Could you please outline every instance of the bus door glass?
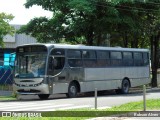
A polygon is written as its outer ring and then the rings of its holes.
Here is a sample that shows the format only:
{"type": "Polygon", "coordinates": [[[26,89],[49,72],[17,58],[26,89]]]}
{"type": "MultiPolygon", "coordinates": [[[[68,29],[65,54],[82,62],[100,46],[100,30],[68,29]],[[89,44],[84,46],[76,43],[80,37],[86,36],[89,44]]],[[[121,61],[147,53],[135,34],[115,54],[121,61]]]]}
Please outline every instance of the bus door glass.
{"type": "Polygon", "coordinates": [[[56,75],[61,72],[64,67],[65,61],[65,59],[64,50],[60,49],[53,49],[51,52],[48,63],[48,74],[51,75],[56,75]]]}

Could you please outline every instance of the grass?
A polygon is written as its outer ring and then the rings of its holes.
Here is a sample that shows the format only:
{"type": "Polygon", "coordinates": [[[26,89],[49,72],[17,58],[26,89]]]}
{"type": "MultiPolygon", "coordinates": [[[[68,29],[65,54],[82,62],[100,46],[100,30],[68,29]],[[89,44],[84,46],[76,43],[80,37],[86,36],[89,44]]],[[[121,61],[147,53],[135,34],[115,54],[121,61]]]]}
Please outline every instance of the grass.
{"type": "Polygon", "coordinates": [[[0,90],[5,90],[12,91],[13,90],[12,85],[0,85],[0,90]]]}
{"type": "MultiPolygon", "coordinates": [[[[143,111],[143,101],[138,101],[140,102],[132,102],[118,106],[113,107],[108,109],[101,110],[85,109],[77,109],[65,111],[61,111],[49,112],[42,113],[42,116],[55,116],[55,118],[53,119],[59,120],[63,118],[65,120],[74,120],[76,118],[78,120],[84,119],[88,119],[94,117],[110,116],[118,114],[122,114],[136,111],[143,111]],[[63,116],[64,117],[59,117],[61,116],[63,116]],[[73,117],[70,117],[71,115],[73,117]],[[58,117],[56,117],[57,115],[58,117]],[[67,117],[68,115],[69,117],[67,117]],[[77,116],[79,117],[76,117],[77,116]]],[[[146,101],[146,109],[150,111],[151,110],[157,111],[155,110],[160,110],[160,99],[151,99],[146,101]]]]}
{"type": "Polygon", "coordinates": [[[0,100],[15,100],[17,99],[13,96],[0,96],[0,100]]]}
{"type": "MultiPolygon", "coordinates": [[[[42,116],[46,116],[47,117],[35,118],[21,117],[17,118],[13,117],[8,117],[4,119],[7,120],[15,120],[13,119],[22,120],[55,120],[80,120],[92,118],[102,116],[110,116],[118,114],[122,114],[136,111],[143,111],[143,101],[138,101],[140,102],[132,102],[118,106],[113,107],[108,109],[101,110],[87,109],[86,108],[82,109],[74,109],[66,111],[61,111],[45,112],[41,112],[42,116]]],[[[153,111],[160,110],[160,99],[151,99],[146,101],[146,109],[150,111],[151,110],[155,110],[153,111]]],[[[4,120],[3,118],[0,120],[4,120]]]]}
{"type": "MultiPolygon", "coordinates": [[[[140,102],[133,102],[121,105],[121,106],[114,107],[110,109],[107,109],[111,111],[116,111],[114,110],[119,111],[138,111],[143,110],[143,101],[138,101],[140,102]]],[[[146,106],[147,110],[160,110],[160,99],[151,99],[146,101],[146,106]]]]}

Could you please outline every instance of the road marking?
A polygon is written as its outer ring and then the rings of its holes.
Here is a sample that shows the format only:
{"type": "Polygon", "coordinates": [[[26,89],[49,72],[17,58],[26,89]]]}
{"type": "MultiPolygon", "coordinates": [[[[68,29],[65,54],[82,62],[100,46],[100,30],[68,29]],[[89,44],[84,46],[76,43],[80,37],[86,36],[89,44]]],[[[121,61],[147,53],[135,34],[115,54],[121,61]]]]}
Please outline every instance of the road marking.
{"type": "Polygon", "coordinates": [[[18,106],[14,106],[3,108],[5,107],[1,106],[2,108],[0,110],[5,111],[43,111],[45,108],[45,110],[48,109],[50,110],[61,107],[71,106],[74,104],[66,104],[60,105],[56,105],[50,106],[52,105],[47,105],[43,106],[43,104],[38,104],[40,105],[36,105],[32,106],[34,105],[30,106],[25,105],[27,106],[16,107],[18,106]]]}
{"type": "Polygon", "coordinates": [[[82,108],[91,108],[91,105],[84,105],[80,106],[76,106],[66,107],[54,109],[51,109],[47,108],[40,111],[50,111],[63,110],[75,109],[82,108]]]}
{"type": "Polygon", "coordinates": [[[0,110],[3,111],[48,111],[63,110],[73,109],[84,108],[90,108],[93,106],[91,105],[82,105],[76,106],[73,104],[64,104],[58,105],[43,103],[45,104],[33,104],[35,103],[26,104],[22,103],[24,104],[18,104],[16,105],[15,103],[13,104],[6,105],[2,104],[4,105],[1,104],[1,106],[0,110]]]}
{"type": "Polygon", "coordinates": [[[41,105],[42,106],[56,106],[53,104],[46,104],[48,103],[40,104],[35,104],[31,103],[33,104],[29,103],[31,104],[10,104],[0,105],[0,107],[1,105],[0,110],[4,111],[2,110],[6,109],[16,109],[19,108],[17,109],[28,107],[26,108],[31,107],[36,107],[41,105]]]}
{"type": "Polygon", "coordinates": [[[50,106],[38,106],[35,108],[26,108],[18,109],[18,111],[52,111],[57,107],[64,107],[72,105],[70,104],[64,104],[64,105],[50,106]]]}
{"type": "Polygon", "coordinates": [[[82,105],[80,106],[76,106],[63,108],[57,109],[58,110],[66,110],[71,109],[84,108],[91,108],[91,105],[82,105]]]}

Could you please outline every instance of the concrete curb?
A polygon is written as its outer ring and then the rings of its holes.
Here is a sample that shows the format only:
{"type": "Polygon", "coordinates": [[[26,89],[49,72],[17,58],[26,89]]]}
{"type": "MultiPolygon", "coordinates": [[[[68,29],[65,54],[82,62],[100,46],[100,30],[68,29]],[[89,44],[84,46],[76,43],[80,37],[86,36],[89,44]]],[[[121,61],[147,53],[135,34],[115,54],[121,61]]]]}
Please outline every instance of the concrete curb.
{"type": "MultiPolygon", "coordinates": [[[[146,88],[146,92],[156,92],[160,91],[160,88],[159,87],[153,88],[148,88],[150,87],[146,88]]],[[[139,89],[141,88],[132,88],[131,87],[130,92],[143,92],[143,88],[139,89]]]]}
{"type": "Polygon", "coordinates": [[[12,91],[6,91],[0,90],[0,96],[11,96],[12,95],[12,91]]]}

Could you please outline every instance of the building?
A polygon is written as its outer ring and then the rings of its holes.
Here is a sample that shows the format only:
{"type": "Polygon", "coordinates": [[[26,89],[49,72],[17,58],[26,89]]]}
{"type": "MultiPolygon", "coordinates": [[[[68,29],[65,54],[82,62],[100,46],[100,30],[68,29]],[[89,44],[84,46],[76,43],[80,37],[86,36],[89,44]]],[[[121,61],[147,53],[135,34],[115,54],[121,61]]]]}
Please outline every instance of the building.
{"type": "MultiPolygon", "coordinates": [[[[15,48],[20,45],[32,43],[36,43],[36,39],[28,35],[24,34],[19,34],[15,33],[12,37],[11,35],[6,35],[3,40],[4,42],[5,47],[4,48],[0,47],[0,84],[12,84],[13,80],[13,74],[12,67],[10,67],[11,63],[10,65],[10,60],[13,61],[15,60],[15,54],[11,54],[15,52],[15,48]]],[[[16,30],[18,30],[21,26],[22,25],[13,25],[16,30]]]]}
{"type": "MultiPolygon", "coordinates": [[[[32,43],[36,43],[36,39],[28,35],[24,34],[19,34],[15,33],[13,36],[9,35],[5,36],[3,40],[5,45],[5,46],[4,48],[0,47],[0,66],[7,65],[9,65],[9,60],[10,54],[15,52],[15,48],[20,45],[32,43]]],[[[20,29],[21,25],[13,25],[16,30],[20,29]]]]}

